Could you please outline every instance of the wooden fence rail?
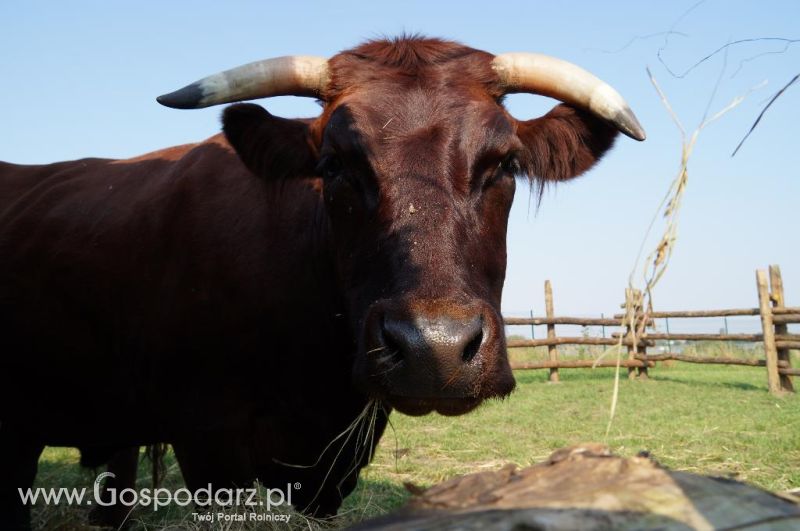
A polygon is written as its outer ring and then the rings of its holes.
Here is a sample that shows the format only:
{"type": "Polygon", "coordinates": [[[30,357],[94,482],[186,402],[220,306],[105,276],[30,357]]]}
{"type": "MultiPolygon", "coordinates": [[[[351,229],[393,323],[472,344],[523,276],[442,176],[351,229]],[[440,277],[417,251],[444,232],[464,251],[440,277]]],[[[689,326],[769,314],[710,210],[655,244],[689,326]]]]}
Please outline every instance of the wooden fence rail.
{"type": "Polygon", "coordinates": [[[627,358],[619,361],[619,365],[628,369],[629,377],[647,378],[649,368],[653,368],[660,361],[676,361],[692,363],[766,367],[768,389],[775,394],[794,391],[792,376],[800,376],[800,369],[791,367],[789,350],[800,349],[800,334],[789,333],[787,325],[800,323],[800,307],[785,306],[782,277],[778,266],[772,264],[767,271],[759,270],[755,273],[759,304],[758,308],[723,309],[717,310],[644,312],[641,292],[626,289],[626,313],[614,314],[612,318],[594,318],[554,316],[552,287],[550,281],[545,282],[545,317],[505,318],[506,326],[531,326],[542,325],[547,327],[547,337],[540,339],[508,339],[507,348],[548,347],[547,360],[512,364],[514,370],[549,369],[549,382],[559,382],[558,369],[574,368],[614,367],[618,365],[617,359],[587,360],[561,360],[556,347],[564,345],[622,346],[626,348],[627,358]],[[761,334],[728,334],[726,321],[725,333],[713,334],[670,333],[668,320],[666,334],[649,331],[654,325],[654,319],[728,317],[733,316],[760,316],[761,334]],[[719,341],[764,343],[765,359],[744,359],[729,357],[694,356],[677,353],[647,354],[647,348],[655,345],[655,341],[666,341],[669,346],[672,341],[719,341]],[[556,335],[556,325],[576,325],[586,327],[603,327],[603,337],[560,337],[556,335]],[[619,327],[619,331],[606,336],[604,327],[619,327]]]}
{"type": "MultiPolygon", "coordinates": [[[[611,338],[579,337],[549,337],[546,339],[534,339],[530,340],[524,339],[509,340],[507,345],[509,348],[528,347],[536,347],[545,346],[549,347],[561,345],[584,345],[607,346],[612,346],[620,344],[619,339],[611,338]]],[[[633,341],[625,337],[622,342],[625,347],[633,341]]],[[[637,346],[642,347],[648,346],[645,341],[640,340],[637,346]]],[[[655,345],[651,341],[650,346],[655,345]]]]}
{"type": "MultiPolygon", "coordinates": [[[[617,363],[615,360],[602,360],[598,361],[592,360],[558,360],[554,361],[546,360],[536,362],[532,362],[516,364],[513,368],[517,370],[528,369],[538,369],[579,368],[616,367],[617,363]]],[[[655,367],[655,362],[636,360],[620,360],[620,367],[637,368],[646,366],[651,367],[655,367]]]]}
{"type": "Polygon", "coordinates": [[[509,317],[504,319],[506,325],[571,325],[594,326],[617,326],[621,325],[621,319],[599,318],[563,317],[554,317],[550,318],[546,317],[520,318],[509,317]]]}
{"type": "MultiPolygon", "coordinates": [[[[694,356],[671,353],[662,354],[648,355],[645,360],[653,362],[662,361],[677,361],[701,364],[721,364],[751,366],[766,366],[766,360],[760,359],[747,359],[728,357],[718,357],[694,356]]],[[[778,364],[779,368],[789,368],[789,364],[779,359],[778,364]]],[[[637,356],[637,359],[644,360],[644,356],[637,356]]]]}

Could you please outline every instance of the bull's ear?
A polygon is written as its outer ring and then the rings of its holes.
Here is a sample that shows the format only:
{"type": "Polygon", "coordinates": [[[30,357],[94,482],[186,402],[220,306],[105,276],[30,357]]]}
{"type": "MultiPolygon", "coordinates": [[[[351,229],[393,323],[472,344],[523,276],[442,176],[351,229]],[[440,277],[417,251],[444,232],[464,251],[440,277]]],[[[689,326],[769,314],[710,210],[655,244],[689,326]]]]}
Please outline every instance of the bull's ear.
{"type": "Polygon", "coordinates": [[[606,121],[590,113],[565,104],[559,104],[542,117],[518,123],[517,134],[526,149],[519,159],[524,171],[532,178],[539,178],[542,184],[567,180],[576,177],[591,168],[612,146],[618,131],[606,121]]]}
{"type": "Polygon", "coordinates": [[[267,178],[289,178],[295,176],[310,176],[314,174],[316,158],[310,139],[308,125],[301,121],[282,118],[274,116],[260,106],[253,104],[237,104],[226,108],[222,118],[224,134],[244,164],[256,175],[267,178]]]}

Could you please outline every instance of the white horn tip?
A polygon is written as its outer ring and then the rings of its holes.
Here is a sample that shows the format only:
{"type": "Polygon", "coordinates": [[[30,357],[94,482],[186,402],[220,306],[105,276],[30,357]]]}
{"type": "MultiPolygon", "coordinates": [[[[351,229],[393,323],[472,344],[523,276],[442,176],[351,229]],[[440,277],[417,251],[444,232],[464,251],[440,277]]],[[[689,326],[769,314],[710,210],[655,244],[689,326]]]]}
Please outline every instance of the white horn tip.
{"type": "Polygon", "coordinates": [[[204,93],[200,82],[195,82],[176,91],[157,97],[157,102],[167,107],[179,109],[194,109],[209,106],[203,103],[204,93]]]}
{"type": "Polygon", "coordinates": [[[631,109],[627,105],[624,109],[620,110],[612,120],[612,123],[624,134],[629,137],[638,141],[644,141],[646,138],[646,133],[631,109]]]}

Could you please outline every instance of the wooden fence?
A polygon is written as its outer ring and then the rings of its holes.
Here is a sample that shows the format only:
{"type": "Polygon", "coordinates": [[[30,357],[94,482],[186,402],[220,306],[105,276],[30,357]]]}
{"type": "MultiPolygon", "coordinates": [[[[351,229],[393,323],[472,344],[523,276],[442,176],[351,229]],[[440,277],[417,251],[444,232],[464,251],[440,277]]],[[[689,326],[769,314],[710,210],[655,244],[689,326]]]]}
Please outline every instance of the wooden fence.
{"type": "Polygon", "coordinates": [[[654,368],[657,362],[673,360],[682,362],[766,367],[769,392],[776,394],[794,391],[792,376],[800,376],[800,369],[791,367],[789,349],[800,349],[800,334],[789,334],[787,324],[800,323],[800,307],[790,307],[785,305],[783,284],[779,267],[773,264],[768,271],[756,270],[756,282],[759,304],[757,308],[690,311],[647,312],[643,309],[641,292],[626,289],[624,312],[609,318],[555,317],[551,282],[545,281],[545,317],[505,318],[506,326],[525,326],[543,325],[547,326],[547,337],[540,339],[509,339],[507,348],[548,347],[547,360],[512,364],[514,370],[537,369],[548,369],[550,382],[559,382],[559,369],[601,367],[616,367],[618,362],[616,353],[599,360],[569,360],[559,358],[558,345],[595,345],[624,348],[626,355],[618,364],[627,369],[629,378],[647,379],[649,368],[654,368]],[[732,316],[760,316],[762,334],[734,334],[726,333],[708,334],[670,333],[668,324],[665,333],[653,332],[654,318],[687,318],[725,317],[732,316]],[[730,357],[695,356],[672,352],[648,355],[647,348],[655,345],[657,340],[666,341],[670,351],[673,341],[695,342],[702,341],[763,342],[765,359],[745,359],[730,357]],[[604,327],[603,337],[565,337],[556,335],[556,325],[576,325],[586,327],[604,327]],[[618,331],[605,338],[605,327],[615,327],[618,331]]]}

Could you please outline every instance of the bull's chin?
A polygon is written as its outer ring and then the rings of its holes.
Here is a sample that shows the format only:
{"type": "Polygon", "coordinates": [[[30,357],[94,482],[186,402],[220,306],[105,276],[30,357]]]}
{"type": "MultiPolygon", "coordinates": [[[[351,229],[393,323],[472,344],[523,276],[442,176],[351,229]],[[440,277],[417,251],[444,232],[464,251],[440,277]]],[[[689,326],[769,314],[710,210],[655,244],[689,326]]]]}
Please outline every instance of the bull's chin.
{"type": "Polygon", "coordinates": [[[429,398],[398,396],[389,396],[385,400],[391,407],[404,414],[414,416],[420,416],[428,414],[434,411],[445,416],[456,416],[468,413],[476,408],[482,401],[482,399],[471,397],[449,398],[429,398]]]}

